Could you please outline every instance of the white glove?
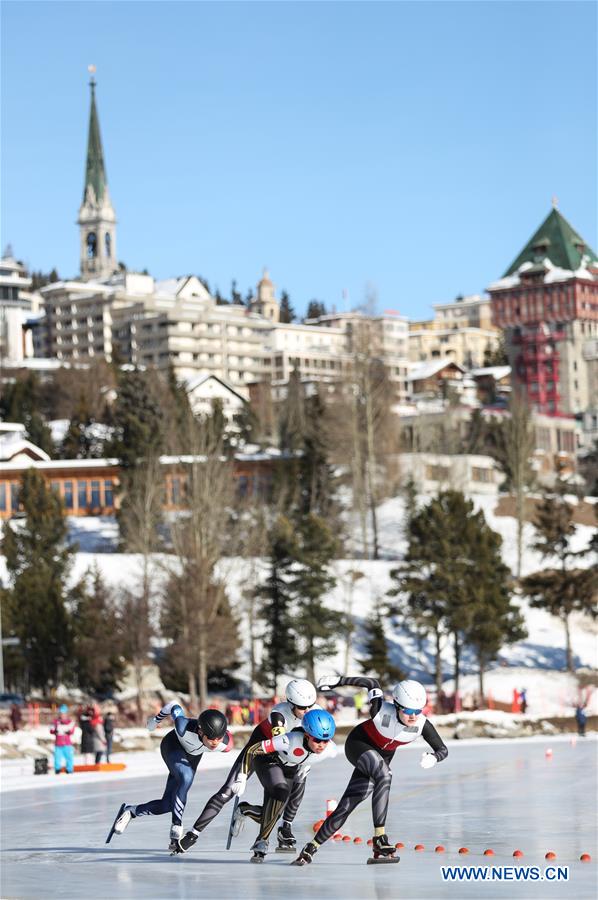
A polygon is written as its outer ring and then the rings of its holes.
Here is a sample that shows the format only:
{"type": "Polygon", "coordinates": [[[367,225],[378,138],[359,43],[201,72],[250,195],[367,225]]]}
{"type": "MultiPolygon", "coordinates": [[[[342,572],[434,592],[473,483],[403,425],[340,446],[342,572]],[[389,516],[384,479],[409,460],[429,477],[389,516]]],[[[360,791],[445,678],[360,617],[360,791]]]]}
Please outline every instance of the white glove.
{"type": "Polygon", "coordinates": [[[153,732],[157,727],[157,722],[155,716],[150,716],[147,720],[147,729],[151,732],[153,732]]]}
{"type": "Polygon", "coordinates": [[[422,768],[427,769],[431,768],[436,765],[438,760],[434,754],[429,752],[423,752],[421,759],[420,764],[422,768]]]}
{"type": "Polygon", "coordinates": [[[232,793],[237,796],[241,796],[245,792],[247,780],[247,775],[243,773],[239,773],[236,778],[231,787],[232,793]]]}
{"type": "Polygon", "coordinates": [[[307,776],[308,772],[310,771],[311,767],[310,765],[306,765],[299,768],[297,775],[297,781],[304,781],[307,776]]]}
{"type": "Polygon", "coordinates": [[[367,696],[368,698],[368,703],[370,703],[376,699],[383,699],[384,695],[382,690],[379,688],[374,688],[369,691],[367,696]]]}
{"type": "Polygon", "coordinates": [[[339,684],[340,680],[339,676],[333,675],[327,675],[319,678],[316,685],[317,689],[325,691],[330,690],[339,684]]]}

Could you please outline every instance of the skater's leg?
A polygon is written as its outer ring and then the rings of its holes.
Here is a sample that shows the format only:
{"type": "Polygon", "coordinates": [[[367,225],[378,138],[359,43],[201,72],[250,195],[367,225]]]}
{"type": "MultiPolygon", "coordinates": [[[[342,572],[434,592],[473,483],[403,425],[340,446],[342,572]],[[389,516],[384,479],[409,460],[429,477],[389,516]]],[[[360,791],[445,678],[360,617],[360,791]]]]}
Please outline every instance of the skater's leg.
{"type": "Polygon", "coordinates": [[[74,746],[67,746],[63,748],[66,766],[67,773],[72,774],[74,771],[74,746]]]}
{"type": "Polygon", "coordinates": [[[368,775],[362,774],[359,770],[355,769],[350,779],[346,789],[333,813],[325,819],[322,825],[315,835],[314,840],[319,846],[333,836],[344,824],[351,813],[368,795],[372,789],[372,784],[368,775]]]}
{"type": "Polygon", "coordinates": [[[258,757],[255,762],[256,773],[264,788],[264,799],[258,839],[266,841],[269,837],[283,809],[289,798],[291,791],[292,779],[286,776],[281,766],[268,757],[258,757]]]}
{"type": "Polygon", "coordinates": [[[61,746],[55,746],[54,755],[54,766],[55,772],[57,775],[65,764],[64,756],[64,752],[65,748],[61,746]]]}
{"type": "Polygon", "coordinates": [[[163,795],[160,799],[153,800],[145,803],[130,807],[133,817],[149,815],[162,815],[171,812],[174,808],[174,800],[177,789],[177,780],[174,774],[170,773],[167,780],[163,795]]]}
{"type": "Polygon", "coordinates": [[[283,818],[283,822],[291,825],[295,818],[305,792],[306,786],[306,778],[296,778],[294,779],[289,798],[284,809],[283,818]]]}
{"type": "MultiPolygon", "coordinates": [[[[228,803],[233,797],[232,785],[235,781],[241,769],[245,752],[241,752],[230,770],[225,782],[219,789],[207,802],[204,808],[193,825],[193,829],[198,832],[203,831],[207,826],[220,812],[226,803],[228,803]]],[[[250,769],[248,776],[252,773],[250,769]]]]}

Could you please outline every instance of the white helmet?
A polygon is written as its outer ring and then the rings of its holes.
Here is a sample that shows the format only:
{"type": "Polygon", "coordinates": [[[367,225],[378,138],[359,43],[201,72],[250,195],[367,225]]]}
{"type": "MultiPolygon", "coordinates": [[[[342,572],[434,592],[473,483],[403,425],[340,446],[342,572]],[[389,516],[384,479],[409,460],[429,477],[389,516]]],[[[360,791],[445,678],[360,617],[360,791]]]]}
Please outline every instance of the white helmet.
{"type": "Polygon", "coordinates": [[[287,701],[295,706],[302,707],[311,707],[315,703],[317,695],[315,687],[308,681],[304,679],[294,679],[287,684],[285,692],[287,701]]]}
{"type": "Polygon", "coordinates": [[[396,684],[393,690],[393,700],[396,705],[408,709],[422,709],[426,706],[427,698],[426,691],[422,684],[414,680],[405,680],[396,684]]]}

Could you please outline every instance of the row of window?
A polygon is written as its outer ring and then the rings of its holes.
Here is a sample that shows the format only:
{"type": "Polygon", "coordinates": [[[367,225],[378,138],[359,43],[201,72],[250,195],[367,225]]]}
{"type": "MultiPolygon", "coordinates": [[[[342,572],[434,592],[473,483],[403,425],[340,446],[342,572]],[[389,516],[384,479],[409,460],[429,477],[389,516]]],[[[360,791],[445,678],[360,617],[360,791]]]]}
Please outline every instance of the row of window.
{"type": "MultiPolygon", "coordinates": [[[[83,510],[90,510],[102,508],[114,508],[114,484],[112,480],[89,479],[91,480],[83,480],[51,481],[51,488],[62,498],[66,511],[83,510]]],[[[0,482],[0,512],[18,512],[20,500],[19,496],[20,484],[0,482]]]]}

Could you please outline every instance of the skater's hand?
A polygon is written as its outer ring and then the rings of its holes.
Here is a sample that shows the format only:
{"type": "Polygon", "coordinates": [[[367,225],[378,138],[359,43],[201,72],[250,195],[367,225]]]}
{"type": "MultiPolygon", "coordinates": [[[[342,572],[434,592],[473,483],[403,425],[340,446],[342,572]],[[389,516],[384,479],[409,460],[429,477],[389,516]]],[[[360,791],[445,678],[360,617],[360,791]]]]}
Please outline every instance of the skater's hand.
{"type": "Polygon", "coordinates": [[[430,768],[437,764],[437,760],[436,756],[432,753],[424,752],[421,757],[420,766],[425,769],[430,768]]]}
{"type": "Polygon", "coordinates": [[[153,732],[157,727],[157,722],[155,716],[150,716],[147,721],[147,729],[151,732],[153,732]]]}
{"type": "Polygon", "coordinates": [[[382,690],[379,688],[372,688],[368,693],[367,697],[368,699],[368,703],[372,703],[375,699],[383,699],[384,695],[382,690]]]}
{"type": "Polygon", "coordinates": [[[199,836],[194,832],[189,830],[181,839],[177,841],[175,846],[171,853],[171,855],[181,854],[187,852],[196,842],[199,836]]]}
{"type": "Polygon", "coordinates": [[[339,676],[333,675],[327,675],[319,678],[317,682],[317,689],[322,691],[326,691],[330,690],[339,684],[340,680],[339,676]]]}
{"type": "Polygon", "coordinates": [[[237,776],[231,787],[232,793],[237,796],[241,796],[245,792],[247,780],[247,775],[241,772],[237,776]]]}

